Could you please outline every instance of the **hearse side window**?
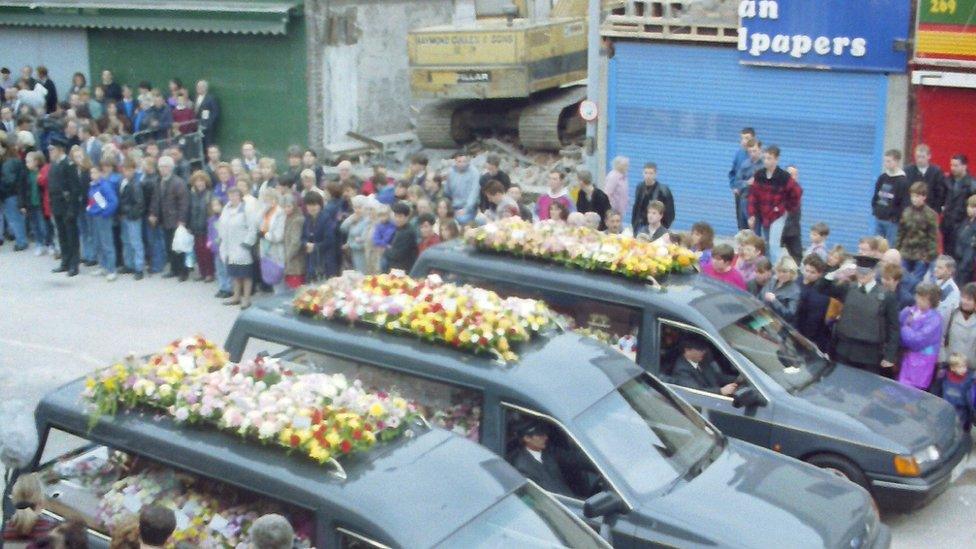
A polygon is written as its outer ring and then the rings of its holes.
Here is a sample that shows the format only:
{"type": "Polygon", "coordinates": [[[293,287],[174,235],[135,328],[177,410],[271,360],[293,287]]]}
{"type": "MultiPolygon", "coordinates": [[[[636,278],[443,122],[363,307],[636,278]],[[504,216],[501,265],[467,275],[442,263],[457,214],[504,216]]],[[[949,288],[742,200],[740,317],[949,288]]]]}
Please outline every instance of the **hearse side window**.
{"type": "Polygon", "coordinates": [[[439,269],[431,269],[430,273],[439,275],[447,282],[473,285],[492,290],[504,296],[514,296],[542,300],[555,312],[566,327],[609,344],[622,352],[632,360],[636,360],[640,338],[641,313],[639,309],[548,289],[529,288],[525,286],[486,280],[476,276],[444,271],[439,269]]]}
{"type": "Polygon", "coordinates": [[[52,518],[71,517],[83,520],[92,536],[106,539],[119,527],[137,518],[142,506],[158,504],[174,509],[177,525],[173,540],[192,546],[235,546],[247,540],[244,531],[256,517],[269,513],[279,513],[289,519],[296,533],[297,547],[311,547],[315,530],[314,515],[309,511],[212,479],[188,473],[135,454],[114,450],[106,446],[89,444],[41,465],[36,472],[41,479],[45,497],[45,513],[52,518]]]}
{"type": "Polygon", "coordinates": [[[610,487],[597,468],[569,435],[559,426],[546,418],[506,408],[506,436],[505,459],[527,477],[548,492],[578,500],[583,500],[610,487]],[[533,452],[539,452],[542,459],[541,463],[533,452]],[[544,435],[544,440],[538,435],[544,435]]]}
{"type": "Polygon", "coordinates": [[[675,366],[684,361],[684,353],[687,343],[693,340],[704,343],[707,348],[700,366],[700,372],[709,369],[706,375],[721,385],[740,378],[741,374],[724,353],[720,352],[711,341],[699,334],[666,323],[661,321],[659,330],[660,344],[660,378],[666,381],[676,383],[675,374],[675,366]]]}
{"type": "Polygon", "coordinates": [[[401,372],[301,349],[294,349],[280,355],[282,359],[314,371],[344,374],[347,378],[360,380],[368,390],[393,388],[405,398],[418,404],[424,417],[434,425],[447,429],[476,442],[480,440],[480,425],[483,407],[483,395],[478,391],[401,372]]]}

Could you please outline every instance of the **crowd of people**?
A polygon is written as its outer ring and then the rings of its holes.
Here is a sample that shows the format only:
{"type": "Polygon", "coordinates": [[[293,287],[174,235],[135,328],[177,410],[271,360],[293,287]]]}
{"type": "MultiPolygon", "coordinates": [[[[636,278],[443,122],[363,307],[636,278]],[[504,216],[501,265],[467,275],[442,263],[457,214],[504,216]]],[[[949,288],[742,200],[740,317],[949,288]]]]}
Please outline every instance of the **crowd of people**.
{"type": "Polygon", "coordinates": [[[501,158],[489,154],[479,170],[465,151],[457,152],[449,169],[437,173],[422,154],[412,158],[404,173],[390,174],[382,164],[374,165],[369,178],[356,177],[350,161],[339,162],[331,178],[311,147],[290,146],[285,167],[259,152],[251,141],[242,144],[239,155],[227,161],[219,147],[210,142],[201,165],[191,166],[179,144],[165,139],[176,130],[170,120],[200,126],[209,142],[218,117],[218,106],[202,80],[192,98],[176,78],[170,82],[168,97],[145,82],[138,84],[138,100],[106,70],[92,95],[80,76],[63,103],[50,100],[54,90],[45,70],[25,68],[0,107],[0,189],[6,228],[19,252],[32,240],[37,255],[53,254],[59,261],[54,271],[76,276],[81,264],[110,281],[125,273],[137,279],[155,274],[185,282],[193,269],[198,280],[217,283],[216,296],[229,305],[249,306],[254,291],[281,292],[352,269],[365,273],[409,270],[420,252],[433,244],[458,238],[466,227],[510,216],[554,221],[652,240],[668,239],[700,251],[703,273],[756,295],[824,351],[844,361],[919,388],[947,394],[970,387],[976,358],[973,310],[976,305],[976,192],[965,155],[954,154],[947,174],[931,163],[931,150],[922,143],[914,149],[914,164],[904,168],[899,150],[887,150],[871,203],[876,235],[863,237],[855,254],[828,244],[830,228],[820,221],[810,227],[805,248],[800,227],[803,191],[796,166],[780,167],[780,148],[761,143],[754,128],[743,128],[728,177],[733,212],[740,229],[732,244],[718,244],[710,223],[698,221],[687,234],[670,230],[678,214],[671,189],[658,179],[658,165],[647,161],[633,195],[628,186],[629,158],[617,157],[600,185],[587,170],[549,172],[546,191],[532,202],[524,200],[522,187],[501,170],[501,158]]]}

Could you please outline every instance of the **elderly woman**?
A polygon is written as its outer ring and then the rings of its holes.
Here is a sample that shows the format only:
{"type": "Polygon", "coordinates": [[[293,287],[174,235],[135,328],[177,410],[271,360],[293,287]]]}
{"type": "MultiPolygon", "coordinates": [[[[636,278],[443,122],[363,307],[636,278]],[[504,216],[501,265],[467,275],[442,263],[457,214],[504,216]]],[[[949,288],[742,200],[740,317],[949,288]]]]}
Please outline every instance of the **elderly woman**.
{"type": "Polygon", "coordinates": [[[368,198],[362,195],[356,195],[351,199],[353,213],[342,222],[340,229],[345,238],[344,248],[349,251],[353,268],[357,272],[365,274],[367,265],[366,258],[366,242],[371,222],[370,213],[367,209],[369,202],[368,198]]]}
{"type": "Polygon", "coordinates": [[[284,289],[283,282],[285,262],[284,242],[285,214],[279,203],[281,196],[276,188],[271,187],[262,189],[260,199],[267,206],[259,228],[260,243],[259,254],[261,264],[262,278],[265,283],[273,287],[277,293],[282,293],[284,289]]]}
{"type": "Polygon", "coordinates": [[[240,305],[242,309],[250,306],[250,299],[253,287],[252,273],[253,267],[252,248],[256,240],[257,230],[246,210],[242,192],[237,186],[228,190],[228,202],[223,209],[217,224],[217,229],[220,241],[219,249],[220,257],[227,267],[227,271],[233,282],[233,293],[230,299],[224,301],[224,305],[240,305]]]}
{"type": "Polygon", "coordinates": [[[302,234],[305,218],[294,194],[289,193],[281,198],[281,208],[284,213],[284,228],[282,244],[284,256],[284,283],[290,289],[295,289],[304,284],[305,280],[307,258],[302,243],[302,234]]]}
{"type": "Polygon", "coordinates": [[[790,255],[784,255],[776,262],[774,275],[765,286],[761,294],[764,301],[777,313],[785,319],[788,323],[793,324],[796,318],[800,295],[800,288],[797,283],[799,268],[790,255]]]}

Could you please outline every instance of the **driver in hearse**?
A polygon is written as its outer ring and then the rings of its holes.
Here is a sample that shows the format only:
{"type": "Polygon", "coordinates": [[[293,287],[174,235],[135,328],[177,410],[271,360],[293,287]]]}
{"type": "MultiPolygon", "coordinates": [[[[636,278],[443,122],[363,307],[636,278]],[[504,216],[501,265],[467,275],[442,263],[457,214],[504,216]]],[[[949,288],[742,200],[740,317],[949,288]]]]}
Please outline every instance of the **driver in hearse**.
{"type": "Polygon", "coordinates": [[[691,336],[685,339],[682,356],[677,359],[674,365],[672,374],[675,384],[688,388],[701,390],[720,394],[726,396],[732,396],[738,388],[740,381],[736,376],[723,373],[719,366],[712,360],[706,360],[709,345],[703,338],[691,336]]]}
{"type": "Polygon", "coordinates": [[[550,492],[574,498],[576,497],[563,475],[557,459],[552,450],[547,448],[549,435],[547,426],[541,422],[533,420],[526,422],[519,428],[518,433],[520,445],[513,454],[511,461],[512,465],[527,478],[535,482],[543,489],[550,492]]]}

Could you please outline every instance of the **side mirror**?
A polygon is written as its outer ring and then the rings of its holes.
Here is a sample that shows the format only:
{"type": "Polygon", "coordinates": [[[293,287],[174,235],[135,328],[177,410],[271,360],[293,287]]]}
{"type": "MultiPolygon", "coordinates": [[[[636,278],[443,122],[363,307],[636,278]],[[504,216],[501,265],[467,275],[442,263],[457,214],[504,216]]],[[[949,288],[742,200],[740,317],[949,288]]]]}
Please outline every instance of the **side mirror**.
{"type": "Polygon", "coordinates": [[[733,395],[733,399],[732,404],[734,408],[751,408],[759,406],[764,406],[767,402],[763,396],[753,387],[744,386],[737,389],[733,395]]]}
{"type": "Polygon", "coordinates": [[[583,513],[586,518],[594,518],[605,517],[625,512],[627,509],[625,504],[621,498],[614,492],[610,491],[605,491],[596,494],[587,499],[584,503],[583,508],[583,513]]]}

